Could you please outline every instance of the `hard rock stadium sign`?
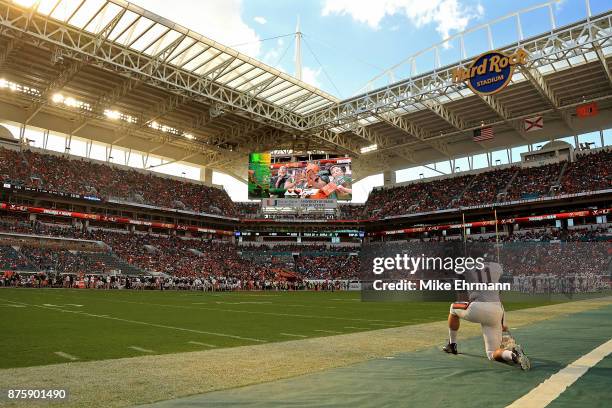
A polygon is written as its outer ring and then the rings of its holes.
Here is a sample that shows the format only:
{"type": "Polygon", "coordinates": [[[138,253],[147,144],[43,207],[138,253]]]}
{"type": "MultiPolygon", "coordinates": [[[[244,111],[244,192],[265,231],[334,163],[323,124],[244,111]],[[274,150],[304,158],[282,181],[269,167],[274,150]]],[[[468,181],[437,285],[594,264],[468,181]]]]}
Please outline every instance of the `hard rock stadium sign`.
{"type": "Polygon", "coordinates": [[[507,85],[512,77],[516,65],[523,65],[527,63],[528,54],[524,49],[519,49],[514,53],[509,55],[496,51],[492,51],[482,54],[473,61],[469,68],[460,67],[455,70],[453,76],[453,82],[458,83],[467,81],[469,87],[476,93],[484,95],[494,94],[504,89],[507,85]]]}

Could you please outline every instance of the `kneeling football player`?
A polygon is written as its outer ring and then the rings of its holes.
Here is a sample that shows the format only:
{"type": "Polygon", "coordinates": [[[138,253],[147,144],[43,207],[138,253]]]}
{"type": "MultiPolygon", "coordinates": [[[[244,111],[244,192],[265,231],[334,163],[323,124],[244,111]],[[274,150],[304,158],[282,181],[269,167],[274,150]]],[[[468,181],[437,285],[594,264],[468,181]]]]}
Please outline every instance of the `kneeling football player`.
{"type": "MultiPolygon", "coordinates": [[[[454,302],[451,306],[448,318],[449,334],[449,342],[443,349],[446,353],[457,354],[457,336],[460,325],[460,319],[481,324],[487,358],[491,360],[517,364],[524,370],[530,370],[530,361],[523,351],[521,345],[516,345],[512,339],[510,345],[502,348],[503,332],[508,330],[504,320],[504,309],[497,290],[476,290],[468,292],[470,302],[454,302]]],[[[486,261],[484,270],[470,270],[465,272],[465,280],[469,282],[483,282],[484,275],[490,282],[498,282],[502,274],[501,264],[486,261]]]]}

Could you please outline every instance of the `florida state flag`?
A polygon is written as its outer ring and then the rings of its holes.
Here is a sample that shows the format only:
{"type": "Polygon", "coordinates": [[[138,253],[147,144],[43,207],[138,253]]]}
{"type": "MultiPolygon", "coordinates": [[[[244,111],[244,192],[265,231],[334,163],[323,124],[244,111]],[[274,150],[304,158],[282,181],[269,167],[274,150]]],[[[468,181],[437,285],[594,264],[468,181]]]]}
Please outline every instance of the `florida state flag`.
{"type": "Polygon", "coordinates": [[[581,105],[576,108],[576,114],[578,118],[582,118],[596,116],[598,113],[598,108],[597,103],[593,102],[588,104],[581,105]]]}

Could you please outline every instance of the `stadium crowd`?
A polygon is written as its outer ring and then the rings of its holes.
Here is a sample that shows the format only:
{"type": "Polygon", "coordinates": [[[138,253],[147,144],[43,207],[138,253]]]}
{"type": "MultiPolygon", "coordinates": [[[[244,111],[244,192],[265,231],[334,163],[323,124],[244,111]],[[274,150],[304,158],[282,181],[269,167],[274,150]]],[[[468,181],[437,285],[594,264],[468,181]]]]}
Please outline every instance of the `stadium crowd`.
{"type": "MultiPolygon", "coordinates": [[[[17,219],[3,219],[0,229],[44,236],[66,237],[103,242],[113,255],[138,268],[139,273],[115,276],[118,271],[111,268],[89,253],[28,246],[0,246],[0,269],[5,272],[1,285],[12,286],[54,286],[104,288],[220,290],[291,289],[340,289],[347,281],[358,277],[359,257],[347,252],[356,252],[356,248],[317,246],[306,246],[317,251],[304,251],[300,255],[280,257],[265,254],[269,251],[249,251],[232,243],[182,237],[92,229],[86,232],[75,228],[24,222],[17,219]],[[242,257],[239,252],[255,252],[261,260],[256,261],[253,255],[242,257]]],[[[593,241],[611,242],[612,236],[608,227],[563,230],[552,228],[522,230],[514,234],[501,236],[500,241],[508,243],[520,243],[512,263],[523,266],[512,275],[536,275],[571,269],[572,273],[582,275],[593,269],[583,259],[599,262],[607,255],[590,253],[602,247],[589,243],[575,248],[590,252],[568,258],[567,254],[557,252],[562,250],[563,246],[548,246],[550,253],[538,254],[540,261],[544,255],[548,265],[558,265],[545,271],[539,269],[538,262],[528,261],[530,255],[523,244],[528,242],[593,241]]],[[[293,252],[305,246],[279,245],[268,252],[293,252]]],[[[495,242],[495,237],[475,239],[486,242],[495,242]]]]}
{"type": "MultiPolygon", "coordinates": [[[[574,193],[612,188],[612,150],[605,149],[597,152],[577,153],[577,160],[571,163],[560,163],[523,168],[514,166],[473,174],[415,183],[391,188],[373,190],[364,206],[354,205],[340,205],[339,219],[381,218],[389,216],[493,203],[499,200],[507,201],[542,197],[551,194],[574,193]],[[558,184],[560,188],[552,190],[558,184]]],[[[233,203],[224,190],[199,184],[155,175],[151,172],[124,169],[87,160],[40,153],[28,150],[22,151],[0,148],[0,177],[3,181],[30,187],[98,197],[105,199],[114,199],[169,208],[230,216],[259,217],[259,205],[255,203],[233,203]]]]}
{"type": "MultiPolygon", "coordinates": [[[[13,218],[5,218],[0,221],[0,231],[32,234],[43,236],[73,238],[104,243],[107,251],[144,275],[159,274],[174,278],[198,279],[212,287],[220,285],[224,287],[261,288],[269,281],[271,285],[287,279],[278,279],[279,275],[295,273],[295,269],[282,269],[280,264],[260,264],[253,262],[247,257],[240,256],[239,251],[246,249],[229,242],[172,236],[97,229],[82,230],[78,228],[55,226],[38,222],[28,222],[13,218]]],[[[19,251],[7,246],[0,248],[0,264],[5,266],[3,270],[53,271],[64,273],[112,272],[112,268],[96,259],[89,259],[86,252],[73,253],[69,251],[22,247],[19,251]]],[[[289,246],[285,245],[275,250],[291,251],[308,249],[308,257],[314,259],[327,257],[329,253],[355,251],[355,248],[337,247],[338,251],[320,245],[310,246],[289,246]]],[[[352,270],[329,267],[327,271],[320,273],[316,279],[346,279],[354,275],[352,270]]],[[[297,275],[292,277],[298,280],[309,279],[309,275],[297,275]]]]}
{"type": "Polygon", "coordinates": [[[199,184],[155,175],[151,172],[122,169],[105,164],[100,164],[87,160],[39,153],[28,150],[18,151],[10,149],[0,148],[0,177],[4,182],[36,188],[108,199],[112,198],[132,202],[182,210],[188,210],[203,213],[236,216],[237,208],[224,190],[199,184]]]}
{"type": "Polygon", "coordinates": [[[577,160],[568,164],[561,185],[561,189],[560,193],[578,193],[586,191],[608,189],[612,188],[612,148],[599,153],[589,154],[581,154],[577,155],[577,160]]]}
{"type": "Polygon", "coordinates": [[[571,163],[564,162],[523,168],[514,166],[484,172],[473,175],[458,176],[430,181],[418,182],[391,188],[381,188],[373,190],[367,200],[364,211],[365,216],[380,218],[397,215],[487,204],[498,202],[537,198],[555,194],[567,194],[600,190],[612,188],[612,149],[605,149],[597,152],[586,154],[578,153],[577,160],[571,163]],[[557,182],[562,187],[555,191],[552,187],[557,186],[557,182]],[[567,165],[562,174],[565,163],[567,165]]]}

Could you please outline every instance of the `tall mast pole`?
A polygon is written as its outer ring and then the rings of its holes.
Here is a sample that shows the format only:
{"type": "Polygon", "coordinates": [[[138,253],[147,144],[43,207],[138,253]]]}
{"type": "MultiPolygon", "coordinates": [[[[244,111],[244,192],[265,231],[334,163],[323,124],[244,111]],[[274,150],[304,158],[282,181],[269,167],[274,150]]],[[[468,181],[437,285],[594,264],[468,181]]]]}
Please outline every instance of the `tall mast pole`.
{"type": "Polygon", "coordinates": [[[298,15],[295,37],[295,76],[298,80],[302,80],[302,65],[301,44],[301,40],[302,34],[300,30],[300,19],[298,15]]]}

